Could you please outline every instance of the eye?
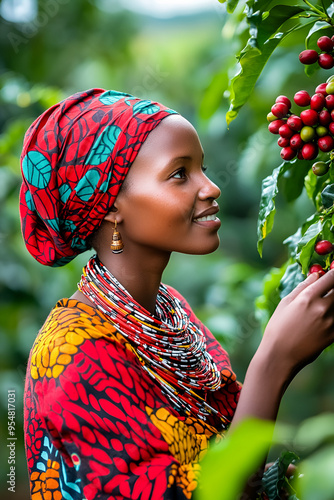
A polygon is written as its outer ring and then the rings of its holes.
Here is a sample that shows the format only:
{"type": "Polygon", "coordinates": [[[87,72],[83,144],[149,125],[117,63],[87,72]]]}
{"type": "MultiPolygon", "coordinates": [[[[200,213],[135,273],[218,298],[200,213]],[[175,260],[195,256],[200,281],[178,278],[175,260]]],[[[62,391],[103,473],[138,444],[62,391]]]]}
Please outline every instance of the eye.
{"type": "Polygon", "coordinates": [[[178,169],[175,173],[171,175],[171,178],[180,179],[185,179],[186,177],[186,171],[185,167],[181,167],[183,168],[178,169]]]}
{"type": "Polygon", "coordinates": [[[202,165],[202,167],[201,167],[203,172],[206,172],[208,169],[208,167],[204,165],[202,165]]]}

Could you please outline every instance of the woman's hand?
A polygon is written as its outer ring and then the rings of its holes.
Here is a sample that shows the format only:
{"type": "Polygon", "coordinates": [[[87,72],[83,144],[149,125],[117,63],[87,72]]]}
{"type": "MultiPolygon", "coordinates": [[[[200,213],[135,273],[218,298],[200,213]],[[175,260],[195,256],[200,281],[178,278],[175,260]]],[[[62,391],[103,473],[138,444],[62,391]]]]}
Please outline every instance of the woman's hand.
{"type": "Polygon", "coordinates": [[[239,421],[247,417],[253,417],[275,420],[281,399],[287,387],[297,373],[307,364],[316,358],[322,351],[334,341],[334,270],[330,270],[321,279],[317,273],[311,275],[286,297],[279,304],[268,324],[261,342],[248,368],[238,404],[232,423],[232,427],[239,421]]]}
{"type": "Polygon", "coordinates": [[[272,356],[282,371],[287,376],[288,382],[306,365],[312,361],[328,346],[334,341],[334,269],[325,274],[321,279],[317,273],[312,274],[293,291],[281,301],[267,325],[262,341],[257,352],[266,353],[266,356],[272,356]]]}
{"type": "MultiPolygon", "coordinates": [[[[265,331],[263,338],[248,368],[235,414],[231,424],[232,429],[239,421],[249,417],[256,417],[262,419],[275,420],[282,397],[286,388],[296,374],[307,364],[316,358],[322,351],[334,341],[334,269],[319,279],[319,274],[312,274],[285,298],[281,301],[270,320],[265,331]]],[[[246,486],[243,498],[251,500],[257,498],[259,479],[262,475],[261,469],[246,486]]]]}

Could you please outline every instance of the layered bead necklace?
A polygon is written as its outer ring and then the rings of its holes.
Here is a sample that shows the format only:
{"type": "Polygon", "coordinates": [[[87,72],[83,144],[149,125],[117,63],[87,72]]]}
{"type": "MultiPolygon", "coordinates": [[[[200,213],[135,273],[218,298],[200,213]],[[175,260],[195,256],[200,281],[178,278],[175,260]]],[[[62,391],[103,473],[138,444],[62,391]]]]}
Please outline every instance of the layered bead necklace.
{"type": "Polygon", "coordinates": [[[204,335],[195,324],[190,321],[179,300],[171,294],[162,283],[158,291],[155,315],[151,315],[148,311],[138,304],[128,292],[99,260],[97,256],[93,256],[89,261],[83,272],[78,289],[94,303],[96,307],[108,317],[120,334],[129,341],[142,367],[149,375],[158,384],[177,410],[204,420],[210,415],[215,414],[224,422],[225,418],[214,408],[206,402],[204,394],[208,391],[216,391],[221,385],[221,378],[220,373],[210,354],[206,350],[206,344],[204,335]]]}

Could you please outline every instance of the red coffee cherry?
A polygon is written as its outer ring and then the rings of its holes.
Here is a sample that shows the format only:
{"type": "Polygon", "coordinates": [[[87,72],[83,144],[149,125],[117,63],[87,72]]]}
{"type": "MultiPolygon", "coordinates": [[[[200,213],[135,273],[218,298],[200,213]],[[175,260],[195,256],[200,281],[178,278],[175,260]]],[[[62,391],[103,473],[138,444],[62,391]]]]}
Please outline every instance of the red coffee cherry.
{"type": "Polygon", "coordinates": [[[281,102],[274,104],[271,109],[271,111],[276,117],[280,119],[284,117],[285,117],[289,110],[288,106],[285,104],[281,102]]]}
{"type": "Polygon", "coordinates": [[[309,109],[308,109],[301,112],[300,116],[304,124],[309,126],[313,126],[317,124],[318,122],[318,114],[315,110],[309,109]]]}
{"type": "Polygon", "coordinates": [[[319,124],[323,126],[327,126],[331,121],[331,116],[328,110],[321,110],[319,114],[319,124]]]}
{"type": "Polygon", "coordinates": [[[285,122],[284,120],[280,120],[276,119],[276,120],[272,122],[268,125],[268,129],[270,132],[274,134],[278,134],[279,133],[279,129],[285,122]]]}
{"type": "Polygon", "coordinates": [[[315,63],[318,59],[318,52],[314,50],[303,50],[299,55],[299,59],[302,64],[309,65],[315,63]]]}
{"type": "Polygon", "coordinates": [[[320,93],[316,93],[311,97],[310,106],[311,109],[316,111],[320,111],[324,108],[325,104],[325,97],[324,95],[320,93]]]}
{"type": "Polygon", "coordinates": [[[291,137],[290,142],[290,147],[295,150],[297,150],[301,149],[304,144],[303,140],[301,138],[300,134],[295,134],[291,137]]]}
{"type": "Polygon", "coordinates": [[[333,48],[333,43],[331,39],[327,36],[322,36],[317,40],[317,44],[320,50],[321,50],[325,52],[331,52],[333,48]]]}
{"type": "Polygon", "coordinates": [[[319,254],[320,255],[324,255],[328,254],[332,252],[334,248],[331,242],[327,240],[320,240],[322,241],[318,241],[315,246],[315,252],[319,254]]]}
{"type": "Polygon", "coordinates": [[[326,89],[327,83],[323,83],[321,84],[320,84],[316,87],[315,92],[316,93],[321,93],[326,96],[327,95],[326,93],[326,89]]]}
{"type": "Polygon", "coordinates": [[[326,163],[322,161],[318,161],[320,162],[317,162],[312,165],[312,169],[313,173],[317,176],[321,176],[325,175],[328,171],[329,169],[329,165],[326,163]]]}
{"type": "Polygon", "coordinates": [[[294,96],[294,101],[298,106],[305,107],[309,105],[310,103],[311,98],[308,92],[304,90],[300,90],[302,91],[298,91],[294,96]]]}
{"type": "Polygon", "coordinates": [[[331,69],[334,65],[334,61],[333,57],[329,54],[325,53],[321,54],[320,53],[318,60],[319,66],[325,69],[331,69]]]}
{"type": "Polygon", "coordinates": [[[305,160],[311,160],[315,159],[318,154],[318,148],[314,143],[310,142],[311,143],[304,144],[301,151],[302,155],[305,160]]]}
{"type": "Polygon", "coordinates": [[[309,275],[313,273],[319,273],[320,276],[322,276],[326,273],[325,272],[321,265],[317,264],[313,264],[309,269],[308,274],[309,275]]]}
{"type": "Polygon", "coordinates": [[[327,109],[331,111],[333,108],[334,110],[334,95],[327,95],[325,99],[326,99],[326,101],[325,105],[327,109]]]}
{"type": "Polygon", "coordinates": [[[290,147],[288,146],[286,147],[285,147],[281,150],[280,154],[283,160],[288,161],[292,160],[296,155],[296,151],[290,147]]]}
{"type": "Polygon", "coordinates": [[[291,115],[287,120],[287,124],[291,129],[295,131],[299,131],[302,129],[303,125],[303,123],[300,117],[296,115],[291,115]]]}
{"type": "Polygon", "coordinates": [[[277,103],[282,102],[288,106],[288,109],[292,108],[291,107],[291,102],[289,98],[283,95],[281,95],[276,98],[275,103],[277,103]]]}
{"type": "Polygon", "coordinates": [[[277,142],[279,146],[283,148],[288,146],[290,145],[290,141],[289,138],[279,137],[278,141],[277,142]]]}
{"type": "Polygon", "coordinates": [[[332,150],[334,147],[334,139],[329,135],[328,135],[318,139],[318,145],[320,150],[324,152],[328,152],[332,150]]]}
{"type": "Polygon", "coordinates": [[[330,269],[334,269],[334,261],[332,261],[330,265],[330,269]]]}
{"type": "Polygon", "coordinates": [[[329,125],[329,129],[330,133],[334,135],[334,122],[331,122],[329,125]]]}
{"type": "Polygon", "coordinates": [[[279,132],[280,136],[286,138],[290,138],[293,134],[294,132],[286,123],[279,128],[279,132]]]}

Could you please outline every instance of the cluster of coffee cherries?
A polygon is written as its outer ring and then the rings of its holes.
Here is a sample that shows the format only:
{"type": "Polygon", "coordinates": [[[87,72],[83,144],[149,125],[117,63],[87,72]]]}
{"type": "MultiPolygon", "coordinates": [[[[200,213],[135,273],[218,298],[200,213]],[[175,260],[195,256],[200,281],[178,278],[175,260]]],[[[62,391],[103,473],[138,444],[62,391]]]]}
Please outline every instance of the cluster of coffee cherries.
{"type": "MultiPolygon", "coordinates": [[[[333,252],[334,251],[334,247],[332,243],[330,241],[326,240],[322,240],[317,242],[314,249],[317,254],[322,256],[327,255],[333,252]]],[[[315,272],[319,273],[320,276],[322,276],[326,273],[326,269],[325,269],[319,264],[314,264],[309,267],[308,275],[315,272]]],[[[330,264],[329,269],[333,269],[334,267],[334,259],[330,264]]]]}
{"type": "Polygon", "coordinates": [[[317,40],[317,44],[319,48],[322,52],[320,54],[315,50],[306,50],[302,51],[299,55],[299,59],[302,64],[309,65],[318,62],[320,67],[326,69],[331,69],[334,65],[334,50],[334,36],[331,38],[327,36],[322,36],[317,40]]]}
{"type": "MultiPolygon", "coordinates": [[[[294,96],[294,103],[300,107],[309,108],[300,112],[300,116],[291,112],[291,102],[287,96],[279,95],[267,116],[267,120],[270,122],[268,128],[271,133],[279,135],[278,144],[281,148],[281,156],[283,160],[290,161],[296,157],[302,160],[313,160],[318,156],[319,150],[329,154],[334,150],[334,76],[331,76],[326,82],[317,86],[315,90],[315,94],[311,96],[306,90],[300,90],[294,96]]],[[[327,161],[319,161],[314,164],[312,168],[313,172],[317,175],[324,175],[328,170],[331,162],[331,158],[327,161]]]]}

